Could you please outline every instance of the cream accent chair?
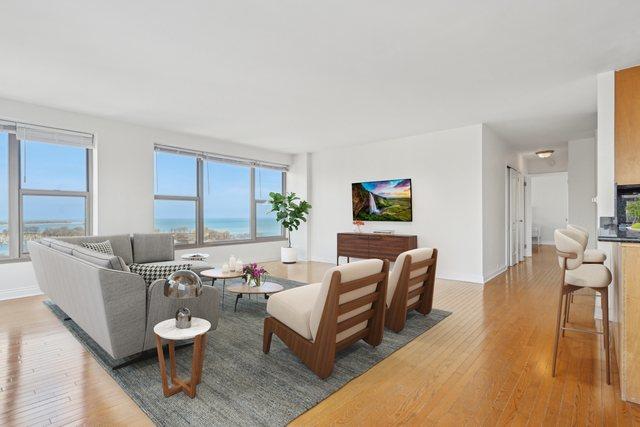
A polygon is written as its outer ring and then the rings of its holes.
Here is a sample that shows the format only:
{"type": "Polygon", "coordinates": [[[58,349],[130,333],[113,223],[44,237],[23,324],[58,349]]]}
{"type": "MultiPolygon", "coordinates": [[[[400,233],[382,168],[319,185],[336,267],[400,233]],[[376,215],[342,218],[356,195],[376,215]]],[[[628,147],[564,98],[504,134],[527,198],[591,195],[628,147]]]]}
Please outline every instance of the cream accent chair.
{"type": "Polygon", "coordinates": [[[430,314],[432,308],[438,250],[431,248],[419,248],[404,252],[398,256],[389,277],[386,302],[387,310],[385,321],[386,327],[396,332],[400,332],[405,326],[408,312],[414,309],[424,315],[430,314]]]}
{"type": "Polygon", "coordinates": [[[332,373],[336,353],[361,339],[375,347],[381,343],[384,327],[385,303],[389,262],[376,259],[371,259],[334,267],[327,271],[321,283],[306,285],[284,291],[271,295],[267,303],[267,312],[271,315],[264,320],[263,352],[268,354],[274,333],[315,373],[322,379],[326,378],[332,373]]]}
{"type": "Polygon", "coordinates": [[[559,229],[554,232],[555,245],[559,263],[562,270],[562,280],[560,288],[560,297],[558,305],[556,330],[554,348],[552,370],[552,376],[556,376],[556,365],[558,348],[561,330],[563,336],[566,331],[597,333],[603,335],[606,361],[606,374],[607,384],[611,384],[610,379],[609,323],[608,308],[608,286],[612,280],[611,273],[607,267],[601,264],[584,264],[584,247],[582,243],[575,239],[576,231],[569,229],[559,229]],[[583,288],[590,288],[601,294],[601,298],[603,317],[603,332],[567,327],[567,322],[570,293],[583,288]]]}
{"type": "Polygon", "coordinates": [[[606,254],[602,251],[598,249],[587,249],[588,242],[589,236],[589,232],[584,228],[576,225],[568,224],[567,229],[577,232],[581,235],[579,241],[582,245],[584,250],[584,263],[589,264],[603,264],[606,260],[606,254]]]}

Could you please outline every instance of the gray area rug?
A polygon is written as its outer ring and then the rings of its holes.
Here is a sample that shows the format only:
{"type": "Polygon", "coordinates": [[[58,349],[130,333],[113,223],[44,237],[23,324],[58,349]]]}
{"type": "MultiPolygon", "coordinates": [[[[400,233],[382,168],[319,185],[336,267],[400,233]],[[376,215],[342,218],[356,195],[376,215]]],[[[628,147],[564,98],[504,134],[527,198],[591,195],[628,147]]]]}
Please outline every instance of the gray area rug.
{"type": "MultiPolygon", "coordinates": [[[[116,370],[109,368],[123,361],[114,361],[87,335],[71,320],[63,321],[66,326],[151,419],[157,425],[177,426],[182,425],[284,425],[321,401],[341,387],[444,319],[452,313],[435,309],[426,317],[412,311],[405,328],[399,335],[386,329],[382,344],[374,349],[362,340],[337,355],[333,374],[327,380],[321,380],[301,363],[275,335],[269,355],[262,353],[262,335],[266,301],[262,297],[239,300],[237,313],[233,311],[235,295],[227,293],[217,329],[210,333],[203,367],[202,382],[198,385],[196,398],[190,399],[183,392],[168,398],[163,397],[157,357],[140,360],[116,370]]],[[[187,379],[191,368],[192,346],[176,348],[177,375],[187,379]]],[[[276,278],[269,278],[287,288],[303,285],[302,283],[276,278]]],[[[58,317],[63,319],[67,316],[52,302],[44,301],[58,317]]],[[[221,291],[221,284],[215,284],[221,291]]]]}

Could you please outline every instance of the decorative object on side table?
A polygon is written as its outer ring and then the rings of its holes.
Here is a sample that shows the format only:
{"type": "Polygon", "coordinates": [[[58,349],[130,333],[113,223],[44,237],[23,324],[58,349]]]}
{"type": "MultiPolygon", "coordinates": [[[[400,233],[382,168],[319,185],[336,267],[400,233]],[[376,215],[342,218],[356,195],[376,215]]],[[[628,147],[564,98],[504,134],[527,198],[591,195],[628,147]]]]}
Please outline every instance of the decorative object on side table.
{"type": "MultiPolygon", "coordinates": [[[[199,276],[191,270],[180,270],[173,273],[165,280],[164,287],[164,293],[165,297],[177,299],[183,299],[196,298],[200,296],[202,292],[202,282],[199,276]]],[[[191,327],[191,314],[188,308],[182,307],[177,310],[175,315],[176,323],[176,328],[183,329],[191,327]]]]}
{"type": "Polygon", "coordinates": [[[632,202],[628,202],[626,206],[626,211],[628,218],[632,219],[633,222],[629,228],[628,226],[628,230],[640,232],[640,199],[632,202]]]}
{"type": "Polygon", "coordinates": [[[306,201],[301,199],[294,193],[283,194],[279,193],[271,192],[269,201],[272,207],[271,212],[276,212],[276,219],[287,231],[288,247],[281,249],[281,261],[286,264],[294,264],[297,260],[297,253],[295,248],[292,248],[291,241],[291,232],[298,229],[301,223],[307,221],[307,217],[312,206],[306,201]]]}
{"type": "Polygon", "coordinates": [[[354,219],[353,224],[355,227],[354,231],[358,233],[362,233],[362,228],[365,224],[364,221],[360,220],[355,220],[354,219]]]}
{"type": "Polygon", "coordinates": [[[244,266],[243,271],[246,283],[251,287],[260,286],[264,276],[265,276],[269,273],[263,268],[265,267],[259,266],[255,262],[244,266]]]}
{"type": "Polygon", "coordinates": [[[159,323],[154,326],[154,332],[156,335],[156,345],[161,374],[163,393],[166,398],[183,390],[189,397],[194,398],[196,393],[196,387],[201,381],[204,356],[207,340],[207,333],[211,327],[210,322],[204,319],[194,317],[191,322],[191,326],[187,328],[180,328],[175,325],[172,318],[159,323]],[[189,381],[184,381],[178,378],[176,373],[175,352],[175,341],[194,339],[194,343],[191,372],[191,377],[189,381]],[[166,364],[163,349],[163,339],[167,340],[169,353],[171,386],[169,386],[166,371],[166,364]]]}

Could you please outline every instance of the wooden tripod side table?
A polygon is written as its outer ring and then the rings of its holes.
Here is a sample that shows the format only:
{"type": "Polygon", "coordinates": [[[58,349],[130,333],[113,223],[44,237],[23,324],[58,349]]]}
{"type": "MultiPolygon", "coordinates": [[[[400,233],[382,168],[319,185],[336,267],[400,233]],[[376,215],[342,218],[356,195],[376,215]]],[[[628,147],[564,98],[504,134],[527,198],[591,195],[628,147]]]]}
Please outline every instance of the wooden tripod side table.
{"type": "Polygon", "coordinates": [[[201,380],[203,361],[207,339],[206,333],[211,327],[210,322],[204,319],[193,317],[191,321],[191,328],[180,329],[175,326],[175,319],[169,319],[159,323],[154,326],[159,364],[161,373],[163,393],[166,398],[182,391],[190,397],[194,398],[196,394],[196,388],[201,380]],[[193,355],[192,360],[191,377],[189,381],[185,381],[177,377],[176,371],[175,354],[175,341],[189,339],[194,339],[193,355]],[[169,352],[171,385],[168,384],[165,359],[163,349],[163,339],[168,341],[168,348],[169,352]]]}

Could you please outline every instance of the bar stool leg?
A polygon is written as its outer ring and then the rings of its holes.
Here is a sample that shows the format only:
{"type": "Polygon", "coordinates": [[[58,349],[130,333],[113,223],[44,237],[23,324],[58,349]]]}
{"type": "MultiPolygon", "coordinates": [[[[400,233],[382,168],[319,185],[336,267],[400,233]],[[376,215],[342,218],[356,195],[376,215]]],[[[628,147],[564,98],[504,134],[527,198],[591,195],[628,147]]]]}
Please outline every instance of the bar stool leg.
{"type": "Polygon", "coordinates": [[[601,288],[599,290],[601,294],[601,301],[603,317],[603,326],[604,348],[605,352],[606,372],[606,376],[607,384],[610,385],[611,384],[610,373],[610,364],[609,323],[608,291],[608,288],[601,288]]]}
{"type": "Polygon", "coordinates": [[[556,375],[556,369],[558,348],[560,333],[563,309],[563,302],[565,295],[565,290],[563,284],[560,288],[560,295],[558,303],[557,316],[556,329],[554,346],[553,353],[552,372],[552,376],[555,377],[556,375]]]}
{"type": "MultiPolygon", "coordinates": [[[[571,301],[573,294],[572,292],[568,292],[565,297],[564,314],[562,325],[562,328],[565,328],[568,321],[570,307],[571,301]]],[[[566,336],[565,335],[565,331],[566,330],[562,329],[562,337],[566,336]]]]}

